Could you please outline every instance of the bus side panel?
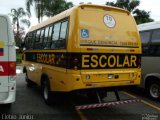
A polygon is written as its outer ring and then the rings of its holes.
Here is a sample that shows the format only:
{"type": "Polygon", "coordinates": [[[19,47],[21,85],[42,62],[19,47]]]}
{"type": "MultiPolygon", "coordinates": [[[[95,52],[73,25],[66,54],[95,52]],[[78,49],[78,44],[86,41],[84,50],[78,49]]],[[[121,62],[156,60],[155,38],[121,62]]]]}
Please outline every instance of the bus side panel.
{"type": "Polygon", "coordinates": [[[42,64],[32,63],[34,62],[30,62],[26,61],[28,62],[23,61],[23,65],[26,67],[27,71],[28,78],[32,81],[39,85],[40,85],[41,76],[42,72],[42,69],[43,65],[42,64]]]}
{"type": "Polygon", "coordinates": [[[8,48],[8,28],[7,30],[8,26],[8,23],[6,18],[2,16],[0,16],[0,79],[1,83],[0,88],[1,91],[0,92],[8,92],[8,62],[7,64],[8,60],[8,56],[9,58],[8,53],[9,53],[8,48]]]}
{"type": "Polygon", "coordinates": [[[16,52],[14,44],[14,41],[13,32],[9,18],[6,16],[0,16],[0,104],[4,104],[11,103],[15,101],[16,81],[15,79],[16,71],[16,52]]]}
{"type": "Polygon", "coordinates": [[[66,76],[67,76],[66,71],[66,69],[65,68],[61,68],[48,66],[44,66],[42,71],[43,71],[42,73],[48,76],[50,82],[50,86],[52,91],[67,91],[67,87],[69,86],[67,86],[68,82],[67,82],[68,80],[66,76]]]}

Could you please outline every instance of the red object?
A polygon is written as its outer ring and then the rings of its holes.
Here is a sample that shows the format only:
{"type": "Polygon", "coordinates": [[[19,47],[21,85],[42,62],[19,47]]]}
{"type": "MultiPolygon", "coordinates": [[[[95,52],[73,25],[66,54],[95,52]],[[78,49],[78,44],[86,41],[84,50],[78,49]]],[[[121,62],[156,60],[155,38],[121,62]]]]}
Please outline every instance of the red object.
{"type": "Polygon", "coordinates": [[[0,52],[0,56],[3,56],[3,52],[0,52]]]}
{"type": "Polygon", "coordinates": [[[16,74],[16,62],[15,61],[5,62],[1,62],[0,60],[0,76],[15,76],[16,74]]]}

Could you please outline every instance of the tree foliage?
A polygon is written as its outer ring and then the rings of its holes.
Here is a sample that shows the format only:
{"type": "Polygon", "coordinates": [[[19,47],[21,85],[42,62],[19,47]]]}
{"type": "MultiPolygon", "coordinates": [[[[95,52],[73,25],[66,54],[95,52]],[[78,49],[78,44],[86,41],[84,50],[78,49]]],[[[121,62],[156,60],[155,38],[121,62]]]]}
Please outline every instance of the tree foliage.
{"type": "Polygon", "coordinates": [[[35,10],[36,16],[38,18],[38,22],[40,22],[45,15],[49,17],[52,16],[53,16],[73,6],[72,2],[67,2],[64,0],[26,0],[26,7],[28,12],[31,13],[31,6],[33,6],[35,10]]]}
{"type": "Polygon", "coordinates": [[[73,3],[71,2],[67,2],[64,0],[52,0],[47,3],[46,4],[47,8],[46,6],[45,13],[45,15],[49,17],[53,16],[63,11],[72,7],[73,7],[73,3]]]}
{"type": "Polygon", "coordinates": [[[113,3],[115,2],[106,2],[106,5],[108,5],[122,8],[127,10],[131,12],[133,15],[135,19],[137,24],[146,23],[146,22],[150,22],[154,21],[154,20],[150,18],[150,12],[144,11],[146,10],[141,10],[137,8],[140,4],[140,1],[138,0],[117,0],[117,2],[113,3]]]}
{"type": "Polygon", "coordinates": [[[138,24],[150,22],[155,21],[151,18],[150,17],[150,12],[146,12],[145,10],[141,10],[137,9],[132,13],[137,15],[134,16],[134,17],[137,23],[138,24]]]}
{"type": "Polygon", "coordinates": [[[11,13],[8,14],[12,17],[12,19],[13,29],[16,43],[17,44],[15,45],[20,47],[22,40],[22,36],[25,34],[24,27],[20,26],[21,23],[28,26],[29,28],[30,24],[30,21],[24,17],[26,16],[30,17],[30,13],[29,15],[28,13],[24,11],[24,10],[23,8],[13,9],[15,8],[11,9],[11,13]]]}
{"type": "Polygon", "coordinates": [[[40,21],[44,15],[44,11],[46,2],[51,1],[49,0],[26,0],[26,7],[27,11],[31,14],[31,6],[33,6],[35,11],[36,17],[38,18],[38,22],[40,22],[40,21]]]}

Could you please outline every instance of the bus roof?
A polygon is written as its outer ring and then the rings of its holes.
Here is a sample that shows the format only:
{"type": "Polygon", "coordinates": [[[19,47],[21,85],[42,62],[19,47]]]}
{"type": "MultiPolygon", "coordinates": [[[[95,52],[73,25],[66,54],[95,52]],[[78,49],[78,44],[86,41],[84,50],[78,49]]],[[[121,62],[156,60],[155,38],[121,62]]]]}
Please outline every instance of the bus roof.
{"type": "Polygon", "coordinates": [[[160,28],[160,21],[157,21],[153,22],[145,23],[138,25],[138,30],[140,31],[144,31],[154,29],[160,28]]]}
{"type": "Polygon", "coordinates": [[[30,28],[29,32],[32,31],[36,30],[52,23],[67,17],[71,15],[72,11],[74,11],[74,9],[76,9],[80,7],[88,7],[101,8],[105,10],[113,9],[116,10],[123,12],[127,12],[125,13],[130,14],[130,12],[126,10],[119,8],[111,6],[104,5],[100,5],[88,4],[82,4],[75,6],[69,9],[62,12],[63,13],[58,14],[53,17],[50,18],[45,21],[40,23],[40,24],[33,26],[30,28]]]}

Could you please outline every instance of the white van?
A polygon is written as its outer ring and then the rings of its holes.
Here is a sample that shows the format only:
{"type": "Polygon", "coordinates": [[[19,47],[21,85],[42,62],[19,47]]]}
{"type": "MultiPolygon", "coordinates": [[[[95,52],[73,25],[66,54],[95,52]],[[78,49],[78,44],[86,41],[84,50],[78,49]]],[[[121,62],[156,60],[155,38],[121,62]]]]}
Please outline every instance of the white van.
{"type": "Polygon", "coordinates": [[[146,23],[138,25],[138,28],[140,33],[142,44],[142,77],[141,86],[146,89],[148,94],[149,94],[151,98],[160,100],[160,64],[159,66],[160,58],[160,21],[158,21],[154,22],[146,23]]]}
{"type": "Polygon", "coordinates": [[[16,89],[16,56],[15,43],[11,23],[8,16],[4,15],[0,15],[0,104],[5,104],[10,105],[15,101],[16,89]]]}

